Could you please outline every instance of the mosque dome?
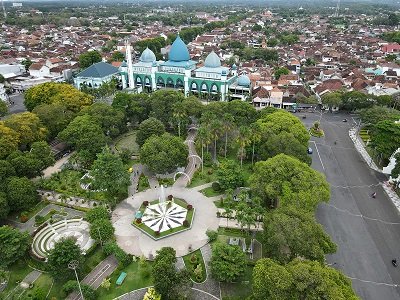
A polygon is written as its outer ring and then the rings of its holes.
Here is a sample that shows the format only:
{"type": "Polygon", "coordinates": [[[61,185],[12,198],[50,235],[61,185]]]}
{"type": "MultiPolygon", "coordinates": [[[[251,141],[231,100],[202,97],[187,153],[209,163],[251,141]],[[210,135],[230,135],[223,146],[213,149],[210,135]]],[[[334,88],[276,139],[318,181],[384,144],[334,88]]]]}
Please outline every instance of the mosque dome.
{"type": "Polygon", "coordinates": [[[125,60],[121,63],[121,67],[127,67],[127,64],[125,60]]]}
{"type": "Polygon", "coordinates": [[[139,59],[142,62],[152,62],[156,61],[156,57],[154,53],[148,48],[146,48],[142,53],[139,59]]]}
{"type": "Polygon", "coordinates": [[[239,76],[238,80],[238,84],[239,86],[248,87],[250,86],[250,80],[248,76],[246,75],[243,75],[239,76]]]}
{"type": "Polygon", "coordinates": [[[205,67],[212,68],[216,68],[221,67],[221,62],[217,54],[213,51],[206,57],[204,64],[205,67]]]}
{"type": "Polygon", "coordinates": [[[236,64],[234,63],[232,66],[232,70],[236,70],[237,68],[236,64]]]}
{"type": "Polygon", "coordinates": [[[189,52],[187,47],[178,34],[177,37],[173,43],[170,49],[170,51],[168,57],[170,61],[180,62],[183,61],[189,61],[190,57],[189,52]]]}

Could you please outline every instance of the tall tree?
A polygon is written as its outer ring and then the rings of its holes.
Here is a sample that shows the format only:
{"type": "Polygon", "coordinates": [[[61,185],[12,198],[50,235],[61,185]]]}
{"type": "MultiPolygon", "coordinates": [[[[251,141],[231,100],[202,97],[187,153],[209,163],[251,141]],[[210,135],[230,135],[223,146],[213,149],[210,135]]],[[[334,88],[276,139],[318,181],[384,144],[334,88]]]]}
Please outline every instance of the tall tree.
{"type": "Polygon", "coordinates": [[[327,105],[330,111],[335,107],[339,107],[342,103],[342,98],[340,93],[338,92],[332,92],[323,95],[321,100],[322,104],[327,105]]]}
{"type": "Polygon", "coordinates": [[[3,121],[0,121],[0,159],[4,159],[5,158],[11,153],[17,149],[20,142],[19,133],[14,130],[13,129],[6,126],[3,121]]]}
{"type": "Polygon", "coordinates": [[[92,222],[91,221],[90,228],[90,234],[91,238],[92,238],[103,243],[107,241],[112,239],[114,236],[114,232],[115,230],[112,224],[109,219],[99,219],[92,222]]]}
{"type": "Polygon", "coordinates": [[[375,149],[381,155],[383,159],[388,160],[395,150],[397,150],[400,144],[400,124],[389,120],[384,120],[386,121],[381,121],[376,124],[373,129],[371,139],[372,145],[375,149]]]}
{"type": "MultiPolygon", "coordinates": [[[[0,193],[0,220],[6,218],[9,213],[10,210],[7,199],[7,195],[5,193],[1,192],[0,193]]],[[[5,190],[4,188],[3,190],[5,190]]]]}
{"type": "Polygon", "coordinates": [[[229,113],[225,113],[223,117],[223,129],[225,134],[225,138],[224,155],[226,159],[227,154],[228,136],[229,133],[233,130],[234,126],[234,117],[229,113]]]}
{"type": "Polygon", "coordinates": [[[261,138],[261,131],[258,123],[252,123],[250,126],[250,140],[252,144],[252,157],[251,162],[252,160],[252,166],[254,163],[255,152],[256,144],[260,142],[261,138]]]}
{"type": "Polygon", "coordinates": [[[7,118],[4,122],[5,125],[10,128],[17,132],[19,136],[20,145],[25,146],[29,145],[36,141],[44,140],[47,134],[47,130],[42,124],[39,119],[35,114],[28,112],[24,112],[22,113],[14,114],[7,118]]]}
{"type": "Polygon", "coordinates": [[[211,141],[211,138],[210,133],[207,129],[206,127],[202,126],[198,129],[197,134],[197,140],[199,140],[201,144],[201,154],[202,166],[202,170],[203,172],[204,158],[204,148],[205,144],[207,147],[211,141]]]}
{"type": "Polygon", "coordinates": [[[25,177],[11,177],[7,184],[7,197],[9,206],[11,211],[20,211],[29,209],[37,203],[39,199],[34,183],[25,177]]]}
{"type": "Polygon", "coordinates": [[[264,242],[263,247],[266,251],[268,257],[272,258],[282,263],[286,263],[299,256],[307,259],[319,261],[322,264],[325,259],[325,254],[331,254],[336,252],[336,245],[332,242],[330,238],[324,231],[321,225],[317,223],[313,215],[310,213],[297,208],[289,207],[267,212],[264,218],[264,229],[263,234],[264,242]],[[303,242],[307,239],[307,243],[303,242]]]}
{"type": "Polygon", "coordinates": [[[100,62],[102,61],[102,57],[100,53],[98,51],[94,50],[95,51],[90,51],[83,53],[79,56],[79,64],[81,69],[85,69],[94,64],[95,63],[100,62]]]}
{"type": "Polygon", "coordinates": [[[210,264],[211,268],[212,275],[216,280],[226,282],[232,282],[237,279],[244,274],[246,266],[246,256],[242,249],[238,246],[233,246],[225,243],[221,243],[217,242],[212,247],[212,255],[210,264]]]}
{"type": "Polygon", "coordinates": [[[159,120],[153,117],[150,117],[142,122],[139,127],[139,129],[137,132],[136,141],[139,146],[143,146],[143,145],[148,138],[153,135],[160,136],[164,133],[165,133],[165,127],[163,123],[159,120]]]}
{"type": "Polygon", "coordinates": [[[214,160],[218,159],[217,158],[217,141],[219,138],[221,134],[221,132],[222,122],[218,119],[214,119],[210,124],[209,128],[213,139],[214,141],[214,160]]]}
{"type": "MultiPolygon", "coordinates": [[[[6,102],[2,100],[0,102],[0,117],[5,117],[3,116],[7,115],[8,111],[8,107],[6,102]]],[[[1,77],[1,73],[0,75],[1,77]]]]}
{"type": "Polygon", "coordinates": [[[150,101],[152,111],[150,115],[162,121],[165,126],[169,126],[171,117],[173,113],[173,108],[175,103],[183,102],[184,98],[183,94],[177,91],[164,90],[160,90],[151,94],[150,101]]]}
{"type": "Polygon", "coordinates": [[[181,139],[178,138],[167,133],[162,134],[164,135],[158,136],[153,136],[149,137],[141,148],[140,153],[141,161],[148,166],[149,169],[155,173],[162,174],[176,170],[176,168],[186,165],[187,158],[188,154],[188,149],[186,145],[182,143],[181,139]]]}
{"type": "Polygon", "coordinates": [[[1,254],[0,267],[7,267],[14,262],[20,258],[25,255],[26,252],[29,248],[31,240],[30,236],[28,232],[21,232],[17,229],[15,229],[9,226],[0,226],[0,252],[1,254]]]}
{"type": "Polygon", "coordinates": [[[112,197],[110,198],[114,197],[120,193],[127,193],[127,189],[130,183],[130,178],[129,174],[125,168],[119,156],[113,155],[107,146],[102,152],[97,155],[97,159],[93,163],[90,173],[93,178],[93,188],[105,190],[112,197]]]}
{"type": "Polygon", "coordinates": [[[35,142],[31,145],[30,154],[31,155],[35,157],[37,159],[41,161],[40,171],[54,164],[55,160],[54,161],[54,156],[51,148],[47,143],[43,141],[38,141],[40,142],[35,142]]]}
{"type": "Polygon", "coordinates": [[[234,189],[243,185],[244,184],[244,180],[243,175],[237,163],[233,160],[230,160],[226,159],[228,160],[223,160],[219,165],[216,173],[217,179],[220,185],[223,190],[234,189]]]}
{"type": "Polygon", "coordinates": [[[302,208],[308,211],[313,211],[320,202],[325,202],[329,201],[330,195],[329,185],[323,175],[309,167],[307,164],[303,163],[292,157],[282,154],[276,156],[265,161],[259,162],[255,164],[254,172],[250,178],[250,185],[254,196],[260,197],[265,204],[271,206],[280,206],[284,207],[292,205],[298,208],[302,208]]]}
{"type": "Polygon", "coordinates": [[[243,162],[243,158],[247,157],[246,156],[246,154],[245,147],[250,143],[251,139],[251,132],[249,128],[250,127],[241,126],[239,129],[237,138],[237,142],[239,146],[239,150],[238,155],[240,159],[240,164],[242,168],[243,162]]]}
{"type": "Polygon", "coordinates": [[[172,108],[172,119],[173,123],[176,123],[178,127],[178,135],[180,138],[181,134],[181,126],[183,125],[187,126],[189,124],[189,120],[190,121],[186,112],[186,109],[182,102],[175,102],[172,108]]]}
{"type": "Polygon", "coordinates": [[[55,243],[54,248],[49,251],[48,256],[48,260],[47,262],[49,271],[53,278],[60,280],[66,280],[73,277],[73,271],[68,268],[68,264],[72,261],[78,261],[78,270],[82,268],[83,263],[84,259],[80,247],[78,246],[73,238],[65,238],[67,239],[62,239],[55,243]]]}

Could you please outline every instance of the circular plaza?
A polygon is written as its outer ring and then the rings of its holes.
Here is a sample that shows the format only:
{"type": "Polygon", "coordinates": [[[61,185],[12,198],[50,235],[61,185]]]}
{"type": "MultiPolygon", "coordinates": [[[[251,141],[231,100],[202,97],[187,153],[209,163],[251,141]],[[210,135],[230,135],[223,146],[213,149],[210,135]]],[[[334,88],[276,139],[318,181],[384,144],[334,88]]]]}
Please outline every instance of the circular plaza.
{"type": "MultiPolygon", "coordinates": [[[[165,188],[165,194],[171,195],[175,198],[184,200],[187,205],[195,210],[191,224],[186,230],[176,232],[167,236],[156,239],[152,237],[147,233],[132,224],[137,218],[142,206],[145,201],[151,202],[159,199],[159,189],[150,189],[133,195],[119,204],[113,212],[112,217],[112,221],[115,228],[115,234],[118,245],[128,253],[138,256],[143,255],[148,258],[155,255],[156,251],[164,247],[171,247],[175,249],[178,257],[188,254],[192,249],[196,249],[203,246],[208,242],[208,238],[206,234],[206,230],[217,230],[219,222],[216,216],[217,210],[211,198],[208,198],[194,188],[193,189],[182,187],[173,186],[165,188]]],[[[168,231],[181,225],[186,218],[188,213],[187,209],[178,204],[162,205],[155,203],[148,205],[145,210],[147,212],[141,217],[141,221],[147,223],[147,226],[158,231],[168,231]]]]}

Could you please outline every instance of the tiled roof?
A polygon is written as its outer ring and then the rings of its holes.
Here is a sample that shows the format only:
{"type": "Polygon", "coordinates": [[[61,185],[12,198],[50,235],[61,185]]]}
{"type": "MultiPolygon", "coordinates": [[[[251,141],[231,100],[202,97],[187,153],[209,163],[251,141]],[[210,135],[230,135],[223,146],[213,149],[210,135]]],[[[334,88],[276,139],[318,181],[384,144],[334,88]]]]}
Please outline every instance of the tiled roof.
{"type": "Polygon", "coordinates": [[[103,62],[98,62],[89,67],[77,75],[77,77],[86,77],[97,78],[101,78],[114,74],[118,73],[118,68],[115,67],[107,63],[103,62]]]}

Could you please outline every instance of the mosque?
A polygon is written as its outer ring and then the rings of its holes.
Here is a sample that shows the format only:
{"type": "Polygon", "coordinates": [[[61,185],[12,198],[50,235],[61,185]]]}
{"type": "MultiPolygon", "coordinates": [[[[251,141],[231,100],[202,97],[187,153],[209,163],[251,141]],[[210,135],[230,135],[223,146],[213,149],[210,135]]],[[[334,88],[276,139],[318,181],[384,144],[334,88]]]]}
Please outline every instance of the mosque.
{"type": "Polygon", "coordinates": [[[229,67],[222,66],[220,59],[216,53],[212,51],[206,58],[203,65],[198,67],[198,62],[191,60],[187,47],[178,34],[170,49],[167,61],[157,61],[154,53],[148,47],[142,52],[138,62],[133,62],[132,57],[132,49],[130,44],[126,42],[126,55],[127,61],[123,63],[119,69],[122,82],[123,89],[133,90],[137,92],[150,92],[161,89],[173,89],[182,91],[186,96],[195,95],[201,98],[226,101],[236,99],[246,100],[250,94],[251,88],[251,83],[249,77],[245,74],[238,76],[238,71],[236,65],[229,67]]]}

